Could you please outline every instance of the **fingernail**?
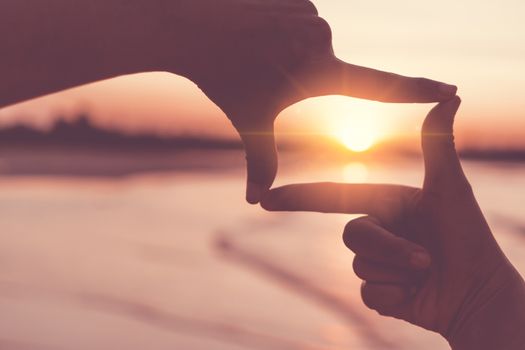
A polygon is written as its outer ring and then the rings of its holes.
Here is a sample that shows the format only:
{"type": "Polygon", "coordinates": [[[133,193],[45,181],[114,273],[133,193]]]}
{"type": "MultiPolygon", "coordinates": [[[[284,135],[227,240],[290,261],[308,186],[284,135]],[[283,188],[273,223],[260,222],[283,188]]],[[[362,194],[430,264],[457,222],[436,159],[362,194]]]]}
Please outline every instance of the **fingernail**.
{"type": "Polygon", "coordinates": [[[455,96],[456,94],[458,89],[457,86],[441,83],[439,86],[439,90],[442,96],[446,98],[450,97],[451,98],[455,96]]]}
{"type": "Polygon", "coordinates": [[[414,252],[416,253],[412,253],[410,260],[411,265],[419,269],[425,269],[429,267],[431,263],[431,259],[429,255],[423,252],[414,252]]]}
{"type": "Polygon", "coordinates": [[[246,197],[247,202],[251,204],[258,204],[261,200],[263,192],[262,187],[258,184],[248,182],[247,186],[246,197]]]}

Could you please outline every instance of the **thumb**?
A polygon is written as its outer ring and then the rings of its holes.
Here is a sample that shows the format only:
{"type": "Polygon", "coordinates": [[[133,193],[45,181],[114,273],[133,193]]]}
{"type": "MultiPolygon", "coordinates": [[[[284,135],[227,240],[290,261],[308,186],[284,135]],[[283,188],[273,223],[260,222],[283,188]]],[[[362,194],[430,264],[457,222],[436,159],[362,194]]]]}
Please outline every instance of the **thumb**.
{"type": "Polygon", "coordinates": [[[456,113],[461,103],[461,99],[457,96],[448,101],[440,103],[429,113],[424,123],[422,130],[422,145],[425,164],[425,176],[424,189],[429,190],[437,190],[441,192],[445,190],[457,189],[457,185],[465,183],[466,181],[455,146],[453,131],[453,126],[456,113]]]}
{"type": "Polygon", "coordinates": [[[275,145],[275,141],[273,123],[268,123],[268,125],[252,129],[239,131],[245,147],[247,164],[247,177],[246,200],[251,204],[256,204],[260,202],[263,196],[273,184],[277,171],[278,162],[277,161],[277,153],[275,145]]]}

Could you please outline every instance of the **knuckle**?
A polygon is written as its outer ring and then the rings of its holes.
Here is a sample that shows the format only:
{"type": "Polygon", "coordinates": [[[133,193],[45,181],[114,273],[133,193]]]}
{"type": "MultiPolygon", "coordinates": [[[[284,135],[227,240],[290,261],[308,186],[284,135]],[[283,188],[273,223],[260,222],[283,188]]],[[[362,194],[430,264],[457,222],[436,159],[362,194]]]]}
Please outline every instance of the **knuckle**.
{"type": "Polygon", "coordinates": [[[359,278],[364,279],[365,279],[364,274],[365,276],[365,273],[362,259],[356,256],[353,261],[353,270],[354,272],[359,278]]]}
{"type": "Polygon", "coordinates": [[[315,19],[315,23],[323,41],[326,42],[331,42],[332,38],[332,32],[331,28],[329,24],[324,18],[320,17],[316,17],[315,19]]]}
{"type": "Polygon", "coordinates": [[[390,317],[391,315],[391,314],[388,310],[384,308],[376,307],[375,310],[380,316],[386,317],[390,317]]]}
{"type": "Polygon", "coordinates": [[[308,12],[309,13],[317,16],[319,14],[317,8],[312,1],[308,0],[305,0],[303,3],[303,5],[308,12]]]}
{"type": "Polygon", "coordinates": [[[361,289],[361,297],[363,302],[368,308],[373,310],[377,310],[377,301],[374,294],[371,289],[370,285],[365,282],[365,283],[362,284],[361,289]]]}
{"type": "Polygon", "coordinates": [[[382,316],[392,316],[391,312],[387,306],[383,305],[382,298],[375,293],[373,286],[368,284],[369,283],[363,282],[361,289],[361,298],[365,306],[372,310],[373,310],[382,316]]]}

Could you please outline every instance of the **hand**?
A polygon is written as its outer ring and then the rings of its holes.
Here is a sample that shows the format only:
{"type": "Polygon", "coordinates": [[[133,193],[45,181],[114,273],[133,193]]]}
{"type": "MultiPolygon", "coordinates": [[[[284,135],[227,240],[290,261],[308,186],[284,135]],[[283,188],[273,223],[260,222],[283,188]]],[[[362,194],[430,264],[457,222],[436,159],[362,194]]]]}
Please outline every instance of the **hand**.
{"type": "Polygon", "coordinates": [[[315,6],[308,0],[139,0],[72,1],[64,0],[32,1],[10,0],[0,5],[0,42],[3,49],[0,67],[0,107],[80,85],[121,75],[150,71],[167,71],[190,78],[225,112],[241,135],[246,148],[248,168],[247,200],[256,204],[273,182],[277,167],[277,157],[274,144],[273,123],[280,111],[301,100],[315,96],[339,94],[388,102],[424,102],[443,101],[455,96],[456,87],[425,79],[404,77],[346,64],[336,59],[332,51],[330,26],[317,13],[315,6]]]}
{"type": "Polygon", "coordinates": [[[456,87],[421,78],[410,78],[347,64],[337,59],[333,53],[331,31],[326,21],[319,17],[315,6],[308,0],[188,0],[182,8],[187,28],[185,37],[181,38],[181,30],[177,28],[172,34],[168,29],[163,35],[166,39],[161,51],[170,50],[170,42],[181,43],[163,64],[164,68],[185,76],[197,83],[204,93],[224,111],[242,137],[246,149],[248,172],[247,201],[256,204],[273,183],[277,168],[277,156],[274,143],[273,123],[278,114],[287,107],[304,99],[317,96],[338,94],[386,102],[431,102],[448,100],[456,94],[456,87]]]}
{"type": "Polygon", "coordinates": [[[435,107],[425,121],[422,134],[426,173],[423,189],[389,185],[353,185],[325,184],[293,185],[273,190],[261,201],[264,208],[274,211],[314,211],[328,213],[346,213],[371,215],[350,222],[344,230],[344,243],[355,253],[354,268],[357,275],[365,281],[362,288],[362,297],[366,305],[384,315],[398,318],[439,333],[447,339],[454,349],[523,349],[525,345],[525,289],[523,280],[506,258],[493,237],[464,174],[454,146],[452,131],[454,116],[460,104],[459,97],[435,107]]]}

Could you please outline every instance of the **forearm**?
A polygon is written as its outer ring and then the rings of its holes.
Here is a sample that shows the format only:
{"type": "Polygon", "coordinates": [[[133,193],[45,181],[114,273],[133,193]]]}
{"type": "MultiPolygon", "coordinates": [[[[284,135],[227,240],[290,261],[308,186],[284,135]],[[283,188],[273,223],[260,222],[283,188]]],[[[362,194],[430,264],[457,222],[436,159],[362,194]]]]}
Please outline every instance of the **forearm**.
{"type": "MultiPolygon", "coordinates": [[[[167,31],[165,25],[169,22],[171,32],[177,31],[177,20],[182,17],[175,16],[177,0],[171,0],[168,8],[161,8],[169,2],[158,0],[149,1],[127,0],[100,0],[82,1],[60,0],[7,0],[0,2],[0,45],[2,52],[0,59],[0,107],[79,85],[125,74],[162,69],[163,54],[162,49],[167,31]]],[[[176,36],[171,35],[170,44],[175,47],[179,44],[176,36]]],[[[176,66],[177,55],[171,54],[172,65],[176,66]]],[[[184,32],[184,28],[180,28],[179,32],[184,32]]]]}
{"type": "Polygon", "coordinates": [[[463,322],[449,341],[453,350],[490,350],[494,349],[509,350],[520,350],[525,348],[525,285],[521,276],[516,276],[515,282],[508,285],[495,294],[486,302],[465,318],[463,322]]]}

